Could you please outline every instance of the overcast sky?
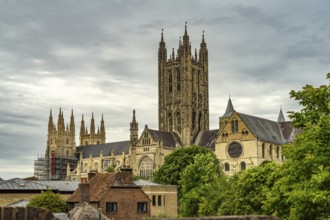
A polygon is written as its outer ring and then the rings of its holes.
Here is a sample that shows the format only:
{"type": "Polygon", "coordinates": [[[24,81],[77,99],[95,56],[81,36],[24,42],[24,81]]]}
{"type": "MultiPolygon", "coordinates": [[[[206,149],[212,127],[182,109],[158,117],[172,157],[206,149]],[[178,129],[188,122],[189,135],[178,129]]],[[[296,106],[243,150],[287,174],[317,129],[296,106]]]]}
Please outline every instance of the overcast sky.
{"type": "Polygon", "coordinates": [[[60,0],[0,0],[0,177],[4,179],[32,176],[34,158],[45,153],[49,112],[52,108],[54,119],[57,124],[58,110],[62,107],[67,124],[72,108],[74,112],[76,129],[76,142],[79,143],[79,130],[82,113],[88,126],[93,111],[98,126],[103,112],[106,128],[107,142],[129,140],[129,124],[132,118],[132,110],[136,108],[136,115],[141,133],[146,123],[150,128],[158,129],[157,64],[158,48],[162,27],[168,51],[178,47],[179,37],[184,34],[184,23],[188,21],[188,28],[192,49],[199,47],[204,29],[209,55],[209,73],[210,129],[218,128],[218,118],[223,114],[230,94],[235,109],[240,112],[270,119],[276,121],[281,105],[284,111],[299,110],[299,105],[288,96],[291,89],[298,90],[308,83],[316,86],[327,84],[326,73],[330,71],[330,1],[314,0],[259,0],[224,1],[214,0],[187,1],[167,0],[132,1],[60,0]]]}

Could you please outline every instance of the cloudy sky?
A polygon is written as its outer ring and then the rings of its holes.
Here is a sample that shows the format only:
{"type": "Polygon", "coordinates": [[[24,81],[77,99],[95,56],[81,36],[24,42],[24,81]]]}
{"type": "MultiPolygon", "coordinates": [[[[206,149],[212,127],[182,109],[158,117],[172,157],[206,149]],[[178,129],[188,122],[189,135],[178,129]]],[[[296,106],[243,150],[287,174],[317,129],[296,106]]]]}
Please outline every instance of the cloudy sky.
{"type": "MultiPolygon", "coordinates": [[[[298,90],[307,83],[317,86],[327,83],[325,76],[330,70],[330,1],[324,0],[281,0],[243,0],[239,1],[197,0],[182,1],[172,0],[161,1],[81,0],[0,0],[0,177],[4,179],[33,176],[33,159],[45,153],[49,112],[53,109],[53,115],[57,122],[59,107],[63,107],[65,122],[69,122],[70,110],[74,110],[77,133],[80,125],[81,115],[84,114],[88,127],[92,111],[98,124],[103,112],[106,126],[107,142],[129,140],[129,126],[132,116],[132,110],[136,109],[141,132],[146,123],[151,128],[157,129],[157,53],[162,27],[168,51],[178,46],[179,37],[183,35],[185,21],[188,21],[188,32],[193,49],[200,45],[203,29],[209,53],[209,62],[210,128],[215,129],[218,124],[218,117],[224,113],[229,94],[237,111],[270,119],[276,120],[281,105],[284,112],[291,110],[299,110],[298,104],[289,98],[290,89],[298,90]]],[[[80,138],[77,134],[76,138],[77,144],[80,138]]]]}

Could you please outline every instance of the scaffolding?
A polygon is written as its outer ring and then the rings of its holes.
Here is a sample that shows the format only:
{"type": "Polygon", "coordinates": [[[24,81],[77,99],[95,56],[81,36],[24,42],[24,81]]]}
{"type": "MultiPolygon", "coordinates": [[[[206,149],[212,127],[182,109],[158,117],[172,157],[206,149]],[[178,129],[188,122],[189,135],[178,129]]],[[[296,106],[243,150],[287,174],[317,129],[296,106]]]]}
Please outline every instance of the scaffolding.
{"type": "Polygon", "coordinates": [[[67,169],[68,163],[70,166],[70,171],[74,170],[77,164],[78,160],[78,158],[65,156],[66,157],[55,155],[57,154],[52,154],[51,158],[39,156],[35,157],[34,164],[34,176],[40,180],[65,180],[67,176],[67,169]]]}

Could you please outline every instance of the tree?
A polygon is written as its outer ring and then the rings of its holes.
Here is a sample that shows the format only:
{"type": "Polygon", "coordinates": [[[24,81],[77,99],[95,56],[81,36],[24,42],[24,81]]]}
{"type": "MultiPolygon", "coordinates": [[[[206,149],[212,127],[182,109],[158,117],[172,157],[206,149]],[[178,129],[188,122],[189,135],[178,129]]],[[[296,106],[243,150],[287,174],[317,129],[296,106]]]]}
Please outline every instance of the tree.
{"type": "Polygon", "coordinates": [[[66,212],[67,210],[67,206],[66,202],[62,199],[58,193],[54,193],[49,190],[41,192],[41,194],[36,196],[31,199],[28,205],[29,206],[37,207],[41,207],[47,209],[52,212],[66,212]]]}
{"type": "Polygon", "coordinates": [[[181,174],[184,168],[190,164],[194,162],[194,157],[198,154],[205,154],[211,152],[210,150],[204,147],[193,145],[191,146],[177,149],[170,154],[165,157],[164,163],[159,170],[155,171],[153,178],[153,181],[157,183],[163,184],[178,185],[178,198],[181,199],[181,185],[178,183],[181,178],[181,174]]]}
{"type": "Polygon", "coordinates": [[[273,185],[277,178],[277,172],[281,166],[269,161],[262,163],[259,167],[254,167],[236,174],[229,180],[229,183],[226,189],[223,193],[223,201],[218,211],[218,215],[254,215],[269,214],[264,209],[264,203],[267,194],[271,189],[273,185]]]}
{"type": "Polygon", "coordinates": [[[223,177],[224,175],[221,171],[219,164],[220,164],[214,153],[208,152],[204,154],[198,154],[193,157],[193,162],[184,168],[181,173],[180,177],[179,184],[182,188],[182,197],[180,200],[180,212],[182,216],[204,216],[215,215],[220,202],[219,195],[221,186],[220,181],[220,177],[223,177]]]}
{"type": "MultiPolygon", "coordinates": [[[[284,219],[321,219],[330,217],[330,116],[330,85],[324,85],[317,88],[307,85],[300,91],[291,91],[291,97],[297,99],[303,107],[300,112],[291,112],[290,117],[293,121],[294,125],[303,129],[302,133],[297,137],[292,144],[285,145],[283,149],[286,160],[279,173],[280,177],[267,197],[266,207],[272,213],[284,219]]],[[[326,78],[330,79],[330,74],[328,73],[326,78]]]]}

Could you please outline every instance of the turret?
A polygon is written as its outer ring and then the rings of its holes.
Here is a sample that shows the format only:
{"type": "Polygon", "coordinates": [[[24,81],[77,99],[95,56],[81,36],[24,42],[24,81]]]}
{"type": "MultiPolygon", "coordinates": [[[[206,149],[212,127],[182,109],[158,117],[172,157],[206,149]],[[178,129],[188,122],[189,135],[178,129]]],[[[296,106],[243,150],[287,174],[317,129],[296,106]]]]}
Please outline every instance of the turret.
{"type": "Polygon", "coordinates": [[[279,115],[277,121],[277,122],[281,123],[279,122],[285,122],[286,121],[284,115],[282,111],[282,106],[280,109],[279,115]]]}
{"type": "Polygon", "coordinates": [[[191,48],[189,40],[189,36],[187,32],[187,21],[185,24],[185,31],[183,37],[183,52],[186,56],[190,55],[189,57],[191,57],[191,52],[191,48]]]}
{"type": "Polygon", "coordinates": [[[228,119],[232,114],[235,111],[230,97],[229,98],[227,105],[226,110],[222,117],[219,118],[219,129],[222,130],[222,129],[226,123],[228,119]]]}
{"type": "Polygon", "coordinates": [[[48,125],[48,134],[51,134],[53,132],[54,128],[54,126],[52,114],[52,110],[50,110],[50,113],[48,125]]]}
{"type": "Polygon", "coordinates": [[[80,129],[80,136],[86,135],[85,134],[85,127],[84,116],[82,113],[82,117],[80,129]]]}
{"type": "Polygon", "coordinates": [[[74,135],[75,133],[75,125],[73,113],[73,109],[71,110],[70,125],[70,131],[71,135],[74,135]]]}
{"type": "Polygon", "coordinates": [[[95,134],[95,125],[94,114],[92,113],[91,123],[90,128],[90,134],[93,135],[95,134]]]}
{"type": "Polygon", "coordinates": [[[132,122],[130,124],[130,139],[132,146],[135,146],[137,144],[138,136],[138,123],[136,122],[135,111],[134,109],[133,111],[133,115],[132,122]]]}

